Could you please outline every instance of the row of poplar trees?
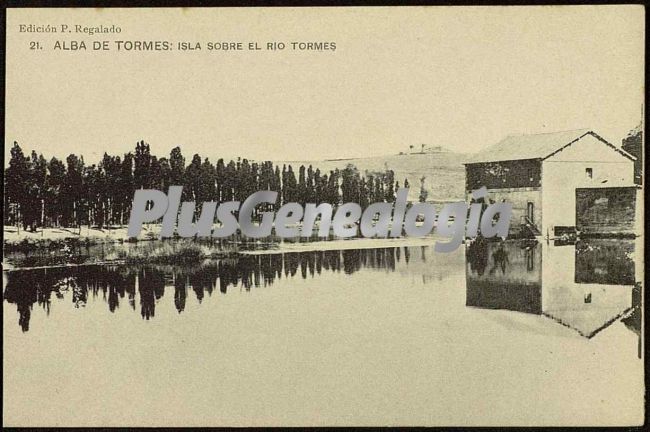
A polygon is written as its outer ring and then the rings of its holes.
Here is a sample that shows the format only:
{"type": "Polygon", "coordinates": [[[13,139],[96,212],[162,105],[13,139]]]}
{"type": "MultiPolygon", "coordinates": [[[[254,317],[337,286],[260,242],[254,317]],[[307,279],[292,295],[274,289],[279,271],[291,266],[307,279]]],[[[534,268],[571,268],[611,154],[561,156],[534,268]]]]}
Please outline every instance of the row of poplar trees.
{"type": "MultiPolygon", "coordinates": [[[[121,157],[105,154],[98,164],[87,165],[83,157],[71,153],[64,162],[54,157],[48,160],[33,150],[28,157],[15,141],[13,145],[9,162],[4,173],[4,224],[35,231],[40,227],[79,227],[86,225],[101,229],[128,223],[134,191],[141,188],[167,191],[170,185],[183,185],[183,201],[195,201],[200,212],[200,203],[210,201],[243,201],[257,190],[271,190],[279,192],[278,203],[259,209],[270,212],[286,202],[311,203],[329,203],[335,206],[347,202],[358,202],[363,208],[374,202],[393,202],[399,185],[392,170],[361,173],[352,165],[324,173],[310,166],[301,165],[296,172],[291,165],[276,165],[269,161],[257,162],[241,159],[226,161],[219,159],[215,164],[195,153],[188,165],[179,147],[174,148],[168,157],[159,158],[151,154],[149,144],[142,141],[137,143],[135,152],[128,152],[121,157]]],[[[403,186],[408,187],[406,179],[403,186]]]]}

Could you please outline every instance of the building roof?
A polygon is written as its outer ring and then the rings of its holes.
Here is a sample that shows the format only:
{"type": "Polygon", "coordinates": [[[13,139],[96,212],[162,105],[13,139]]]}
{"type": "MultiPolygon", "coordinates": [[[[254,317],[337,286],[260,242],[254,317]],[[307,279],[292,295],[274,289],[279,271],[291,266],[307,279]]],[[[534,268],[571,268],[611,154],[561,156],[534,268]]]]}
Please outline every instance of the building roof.
{"type": "Polygon", "coordinates": [[[514,160],[537,159],[546,159],[560,150],[570,145],[587,134],[591,135],[630,159],[635,160],[630,154],[608,142],[598,135],[589,129],[579,129],[575,130],[539,134],[523,135],[510,135],[498,143],[487,148],[475,154],[466,162],[467,164],[476,163],[514,160]]]}

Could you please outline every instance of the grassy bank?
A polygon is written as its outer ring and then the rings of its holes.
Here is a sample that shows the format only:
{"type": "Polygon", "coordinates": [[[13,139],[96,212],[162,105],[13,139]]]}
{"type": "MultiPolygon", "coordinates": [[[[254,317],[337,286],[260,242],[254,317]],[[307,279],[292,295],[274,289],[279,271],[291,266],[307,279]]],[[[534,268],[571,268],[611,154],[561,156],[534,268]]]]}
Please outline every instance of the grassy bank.
{"type": "Polygon", "coordinates": [[[227,257],[235,255],[240,247],[244,247],[248,243],[230,239],[158,239],[159,226],[152,225],[145,228],[137,239],[129,239],[126,234],[126,227],[102,230],[82,228],[80,235],[78,229],[50,228],[37,232],[16,231],[14,227],[6,227],[3,248],[3,264],[5,269],[80,264],[123,262],[135,263],[142,262],[158,263],[177,262],[198,262],[202,260],[227,257]]]}
{"type": "Polygon", "coordinates": [[[225,258],[237,255],[236,246],[223,243],[219,243],[210,245],[201,243],[190,239],[184,239],[182,240],[174,240],[150,242],[140,247],[122,248],[118,248],[106,257],[108,261],[123,261],[129,263],[162,263],[197,262],[209,259],[225,258]]]}
{"type": "MultiPolygon", "coordinates": [[[[121,242],[130,241],[127,232],[127,226],[118,226],[100,229],[95,227],[82,226],[81,228],[66,228],[62,227],[50,228],[45,228],[34,231],[19,229],[14,226],[3,226],[3,241],[5,245],[10,245],[25,244],[25,245],[54,243],[74,239],[91,244],[121,242]]],[[[160,225],[156,224],[146,224],[143,229],[137,240],[151,240],[157,238],[160,230],[160,225]]]]}

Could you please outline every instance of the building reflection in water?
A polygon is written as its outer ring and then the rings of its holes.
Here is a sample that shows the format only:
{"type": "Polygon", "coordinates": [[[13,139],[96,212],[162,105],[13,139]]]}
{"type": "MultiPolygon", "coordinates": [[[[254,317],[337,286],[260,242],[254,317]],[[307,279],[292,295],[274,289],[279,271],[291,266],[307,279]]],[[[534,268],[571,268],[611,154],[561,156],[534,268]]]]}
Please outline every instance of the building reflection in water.
{"type": "Polygon", "coordinates": [[[140,314],[144,320],[155,319],[157,303],[167,291],[179,313],[184,312],[189,296],[201,303],[214,292],[225,294],[233,288],[244,290],[271,285],[278,279],[318,277],[322,272],[340,272],[350,275],[362,269],[372,269],[398,273],[405,281],[431,286],[448,283],[449,275],[466,273],[466,306],[491,309],[500,309],[546,316],[589,339],[616,320],[621,319],[629,329],[641,336],[641,284],[643,267],[634,263],[635,240],[597,240],[562,246],[522,241],[490,242],[477,240],[465,247],[465,265],[462,254],[435,254],[431,247],[386,248],[247,255],[238,258],[175,266],[130,265],[89,265],[3,272],[4,300],[17,306],[18,322],[23,331],[28,331],[33,305],[39,305],[48,315],[53,297],[65,301],[70,298],[76,308],[84,308],[90,297],[103,297],[112,313],[120,307],[126,307],[140,314]]]}
{"type": "Polygon", "coordinates": [[[635,241],[624,239],[600,239],[578,242],[574,245],[557,245],[523,241],[490,242],[478,239],[466,247],[466,306],[508,310],[546,316],[574,330],[584,337],[591,338],[621,317],[627,326],[640,335],[640,282],[641,278],[634,259],[635,241]]]}

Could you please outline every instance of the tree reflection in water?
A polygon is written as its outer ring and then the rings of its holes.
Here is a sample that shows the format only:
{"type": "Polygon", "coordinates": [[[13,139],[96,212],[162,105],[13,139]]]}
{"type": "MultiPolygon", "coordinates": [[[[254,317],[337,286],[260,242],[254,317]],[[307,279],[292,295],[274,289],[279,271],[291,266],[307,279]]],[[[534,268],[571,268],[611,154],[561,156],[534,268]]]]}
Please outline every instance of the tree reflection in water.
{"type": "MultiPolygon", "coordinates": [[[[234,258],[180,266],[128,265],[92,265],[15,271],[5,272],[5,301],[17,305],[18,323],[23,332],[28,332],[33,305],[38,304],[49,316],[52,294],[59,299],[71,298],[75,307],[81,308],[101,294],[111,312],[127,304],[145,320],[155,319],[156,305],[164,296],[166,289],[173,290],[173,302],[178,313],[185,312],[189,294],[201,303],[215,291],[224,294],[234,287],[247,291],[253,288],[272,285],[276,279],[313,278],[325,272],[333,272],[351,275],[363,269],[374,269],[406,275],[422,276],[422,284],[439,284],[449,272],[463,271],[462,255],[454,257],[428,251],[429,247],[406,247],[400,248],[364,249],[249,255],[234,258]]],[[[527,241],[492,242],[479,238],[465,246],[466,306],[488,309],[502,309],[545,316],[590,338],[621,317],[626,326],[640,335],[640,282],[635,286],[634,242],[619,240],[603,240],[556,246],[527,241]]]]}
{"type": "MultiPolygon", "coordinates": [[[[7,272],[4,295],[5,301],[16,304],[19,317],[19,325],[24,332],[28,331],[33,304],[38,304],[49,314],[52,293],[62,300],[66,293],[71,293],[75,307],[84,307],[90,293],[94,298],[101,294],[111,312],[117,311],[121,302],[127,301],[132,309],[136,309],[136,292],[139,298],[140,313],[143,319],[148,320],[155,317],[156,302],[164,296],[166,286],[174,289],[174,304],[179,313],[185,310],[188,290],[192,290],[199,304],[217,288],[221,294],[226,294],[229,288],[238,286],[246,290],[256,287],[272,285],[275,279],[296,277],[299,273],[301,278],[315,277],[325,271],[340,272],[352,274],[364,268],[393,270],[401,255],[398,248],[382,248],[274,254],[244,255],[239,258],[205,262],[191,266],[117,265],[88,265],[73,267],[61,267],[7,272]]],[[[404,255],[408,261],[409,253],[405,247],[404,255]]]]}

